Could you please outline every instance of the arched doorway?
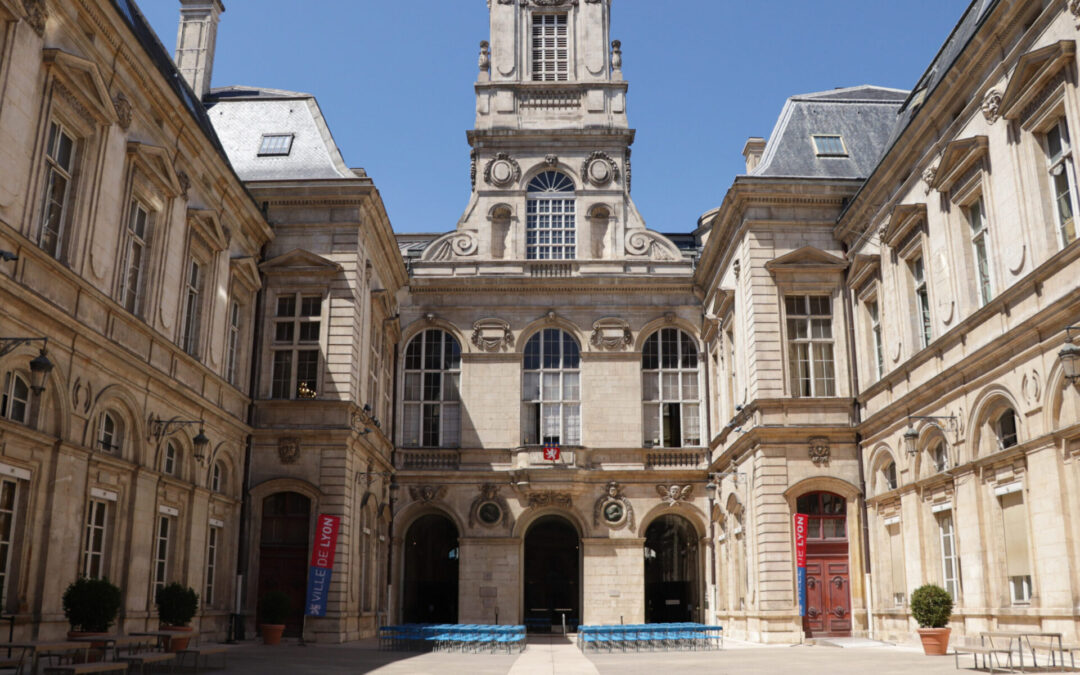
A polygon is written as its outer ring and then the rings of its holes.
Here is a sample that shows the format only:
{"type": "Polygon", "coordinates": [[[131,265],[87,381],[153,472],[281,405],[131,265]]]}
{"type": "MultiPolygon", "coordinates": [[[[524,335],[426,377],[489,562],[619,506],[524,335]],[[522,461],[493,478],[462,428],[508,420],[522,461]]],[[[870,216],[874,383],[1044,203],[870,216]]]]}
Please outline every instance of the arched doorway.
{"type": "Polygon", "coordinates": [[[664,623],[698,621],[700,574],[698,536],[692,524],[683,517],[675,515],[664,515],[652,522],[646,530],[644,551],[645,559],[645,619],[647,623],[664,623]]]}
{"type": "Polygon", "coordinates": [[[557,626],[560,631],[564,620],[568,630],[575,630],[580,621],[580,541],[578,533],[571,523],[559,516],[544,516],[531,525],[525,536],[524,577],[524,621],[529,630],[535,632],[548,632],[557,626]]]}
{"type": "Polygon", "coordinates": [[[803,619],[803,628],[807,637],[838,636],[850,636],[852,628],[847,526],[846,522],[847,504],[843,497],[829,492],[813,492],[797,498],[797,513],[808,515],[807,552],[807,602],[806,615],[803,619]]]}
{"type": "Polygon", "coordinates": [[[448,517],[436,514],[422,516],[411,524],[405,537],[403,618],[404,623],[456,623],[458,619],[458,584],[459,554],[458,529],[448,517]]]}
{"type": "MultiPolygon", "coordinates": [[[[311,502],[308,497],[294,492],[279,492],[263,499],[260,542],[258,598],[262,598],[267,591],[280,590],[290,597],[292,610],[286,622],[286,635],[299,636],[302,628],[308,572],[309,530],[311,519],[311,502]]],[[[256,620],[262,624],[261,617],[256,620]]]]}

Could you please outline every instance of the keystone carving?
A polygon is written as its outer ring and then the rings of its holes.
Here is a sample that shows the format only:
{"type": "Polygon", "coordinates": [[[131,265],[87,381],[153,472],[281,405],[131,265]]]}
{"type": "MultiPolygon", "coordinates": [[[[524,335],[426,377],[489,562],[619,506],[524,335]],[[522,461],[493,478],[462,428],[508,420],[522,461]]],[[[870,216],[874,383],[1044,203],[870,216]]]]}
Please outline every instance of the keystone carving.
{"type": "Polygon", "coordinates": [[[593,186],[602,187],[619,179],[619,169],[617,164],[608,154],[601,151],[594,151],[582,164],[581,173],[593,186]]]}
{"type": "Polygon", "coordinates": [[[512,347],[514,343],[514,338],[508,322],[500,319],[490,318],[492,319],[483,319],[474,323],[471,341],[478,348],[485,352],[496,353],[512,347]]]}
{"type": "Polygon", "coordinates": [[[551,506],[569,509],[572,507],[572,498],[570,494],[551,491],[544,491],[540,492],[532,492],[527,495],[526,500],[529,508],[542,508],[551,506]]]}
{"type": "Polygon", "coordinates": [[[279,458],[282,464],[289,465],[295,464],[298,460],[300,453],[300,440],[295,437],[281,437],[278,442],[278,452],[279,458]]]}
{"type": "Polygon", "coordinates": [[[48,12],[46,4],[46,0],[23,0],[23,7],[27,15],[27,22],[39,36],[43,36],[48,16],[48,12]]]}
{"type": "Polygon", "coordinates": [[[670,506],[676,506],[688,500],[692,493],[693,489],[693,485],[687,485],[683,486],[675,485],[656,485],[656,491],[664,503],[670,506]]]}
{"type": "Polygon", "coordinates": [[[425,503],[430,503],[434,501],[440,500],[444,497],[447,490],[446,486],[435,486],[428,485],[424,486],[409,486],[409,494],[414,501],[425,503]]]}
{"type": "Polygon", "coordinates": [[[545,164],[550,167],[554,167],[558,165],[559,159],[557,155],[553,154],[549,154],[545,156],[545,164]]]}
{"type": "Polygon", "coordinates": [[[828,466],[830,459],[830,450],[829,439],[825,437],[813,437],[808,440],[808,457],[816,466],[828,466]]]}
{"type": "Polygon", "coordinates": [[[484,170],[484,179],[487,184],[499,187],[505,187],[521,181],[521,169],[517,161],[507,153],[497,153],[494,158],[487,163],[484,170]]]}
{"type": "Polygon", "coordinates": [[[607,486],[605,493],[598,498],[594,505],[594,526],[599,527],[602,520],[608,527],[619,528],[626,526],[633,530],[635,526],[635,521],[633,509],[629,499],[622,495],[622,489],[616,481],[610,481],[607,486]]]}
{"type": "Polygon", "coordinates": [[[632,333],[627,322],[618,318],[606,318],[596,321],[593,325],[593,331],[590,342],[595,348],[611,351],[624,350],[632,344],[633,340],[632,333]]]}
{"type": "Polygon", "coordinates": [[[991,89],[985,94],[982,105],[982,111],[985,117],[990,124],[994,124],[1000,117],[1000,109],[1002,102],[1002,93],[995,89],[991,89]]]}
{"type": "Polygon", "coordinates": [[[132,106],[128,98],[120,91],[113,100],[114,109],[117,115],[118,122],[123,130],[128,130],[132,122],[133,112],[132,106]]]}

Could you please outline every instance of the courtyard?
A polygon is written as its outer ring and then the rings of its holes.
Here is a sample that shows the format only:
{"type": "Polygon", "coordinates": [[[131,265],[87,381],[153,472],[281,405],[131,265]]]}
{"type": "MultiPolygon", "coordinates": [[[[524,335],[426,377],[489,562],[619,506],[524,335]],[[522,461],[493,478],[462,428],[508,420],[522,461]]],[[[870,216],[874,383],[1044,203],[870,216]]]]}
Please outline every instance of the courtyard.
{"type": "Polygon", "coordinates": [[[957,672],[953,656],[927,657],[916,647],[894,646],[866,641],[853,641],[843,648],[821,645],[769,646],[727,640],[722,651],[698,651],[605,653],[582,655],[569,639],[557,637],[531,637],[524,653],[499,654],[417,653],[379,651],[375,639],[340,645],[298,645],[294,640],[273,649],[254,643],[245,643],[230,653],[228,670],[212,672],[267,675],[301,673],[375,673],[379,675],[441,675],[456,674],[481,675],[608,675],[653,675],[658,672],[701,673],[733,675],[790,672],[811,673],[896,675],[914,673],[925,675],[972,672],[970,657],[962,657],[962,669],[957,672]]]}

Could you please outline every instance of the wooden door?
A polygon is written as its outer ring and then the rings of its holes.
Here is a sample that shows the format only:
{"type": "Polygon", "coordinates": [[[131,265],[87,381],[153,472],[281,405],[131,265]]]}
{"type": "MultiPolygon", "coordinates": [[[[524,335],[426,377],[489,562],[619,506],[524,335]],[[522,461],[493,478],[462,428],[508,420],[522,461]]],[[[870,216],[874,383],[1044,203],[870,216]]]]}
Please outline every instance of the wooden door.
{"type": "Polygon", "coordinates": [[[807,557],[807,615],[804,619],[804,629],[808,637],[849,636],[852,628],[850,590],[850,575],[847,555],[840,557],[807,557]]]}

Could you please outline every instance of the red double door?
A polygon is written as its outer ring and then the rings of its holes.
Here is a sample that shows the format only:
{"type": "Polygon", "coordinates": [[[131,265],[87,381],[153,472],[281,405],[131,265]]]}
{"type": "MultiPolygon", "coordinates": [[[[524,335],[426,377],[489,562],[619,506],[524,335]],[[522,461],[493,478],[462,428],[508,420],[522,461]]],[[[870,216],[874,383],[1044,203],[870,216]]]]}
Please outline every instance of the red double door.
{"type": "Polygon", "coordinates": [[[807,637],[830,637],[850,636],[852,627],[851,615],[850,578],[848,558],[846,552],[841,556],[815,556],[808,552],[807,565],[807,612],[804,618],[804,627],[807,637]]]}

